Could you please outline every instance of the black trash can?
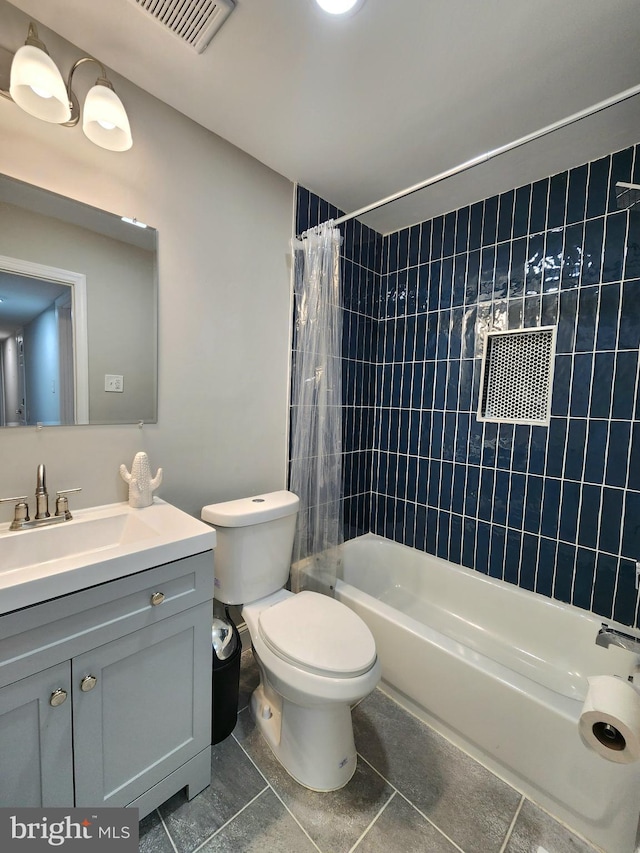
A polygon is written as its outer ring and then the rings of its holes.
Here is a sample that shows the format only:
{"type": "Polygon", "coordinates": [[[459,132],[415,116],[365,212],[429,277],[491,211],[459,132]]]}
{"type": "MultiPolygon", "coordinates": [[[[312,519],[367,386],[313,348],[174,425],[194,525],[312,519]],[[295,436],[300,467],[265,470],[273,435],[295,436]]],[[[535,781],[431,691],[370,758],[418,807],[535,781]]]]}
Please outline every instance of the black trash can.
{"type": "Polygon", "coordinates": [[[240,661],[242,648],[238,630],[231,620],[214,617],[212,627],[212,644],[213,648],[212,679],[213,698],[212,711],[212,743],[216,744],[228,737],[235,726],[237,719],[239,688],[240,661]]]}

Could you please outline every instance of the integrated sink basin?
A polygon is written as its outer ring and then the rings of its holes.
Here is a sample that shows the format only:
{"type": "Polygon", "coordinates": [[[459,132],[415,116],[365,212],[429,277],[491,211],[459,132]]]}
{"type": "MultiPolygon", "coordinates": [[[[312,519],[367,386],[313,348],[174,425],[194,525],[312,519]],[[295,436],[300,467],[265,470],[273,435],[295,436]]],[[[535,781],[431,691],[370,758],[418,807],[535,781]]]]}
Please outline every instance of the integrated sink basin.
{"type": "Polygon", "coordinates": [[[153,504],[144,508],[131,508],[127,502],[75,511],[71,520],[51,526],[11,532],[8,524],[0,525],[0,614],[66,594],[214,548],[216,543],[215,530],[162,500],[155,498],[153,504]]]}

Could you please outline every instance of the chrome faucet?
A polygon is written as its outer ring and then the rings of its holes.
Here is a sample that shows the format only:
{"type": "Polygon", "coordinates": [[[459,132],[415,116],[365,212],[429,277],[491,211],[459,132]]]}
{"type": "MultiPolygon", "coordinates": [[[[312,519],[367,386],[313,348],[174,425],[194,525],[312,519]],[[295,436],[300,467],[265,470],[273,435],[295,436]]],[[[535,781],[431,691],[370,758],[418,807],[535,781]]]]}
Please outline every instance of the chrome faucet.
{"type": "Polygon", "coordinates": [[[35,520],[49,518],[50,514],[48,508],[48,493],[46,487],[46,474],[44,464],[39,464],[37,470],[37,476],[35,496],[36,498],[36,511],[35,520]]]}
{"type": "Polygon", "coordinates": [[[596,636],[596,644],[605,648],[607,648],[612,645],[619,647],[636,654],[640,654],[640,639],[624,633],[610,627],[604,623],[596,636]]]}
{"type": "Polygon", "coordinates": [[[82,488],[76,488],[57,491],[55,516],[51,516],[48,506],[48,493],[46,485],[46,472],[44,464],[39,464],[37,470],[36,489],[35,493],[36,505],[36,513],[34,518],[30,519],[26,496],[7,498],[0,499],[0,503],[11,502],[15,503],[14,517],[9,530],[20,530],[60,523],[72,518],[68,505],[67,493],[80,492],[82,488]]]}

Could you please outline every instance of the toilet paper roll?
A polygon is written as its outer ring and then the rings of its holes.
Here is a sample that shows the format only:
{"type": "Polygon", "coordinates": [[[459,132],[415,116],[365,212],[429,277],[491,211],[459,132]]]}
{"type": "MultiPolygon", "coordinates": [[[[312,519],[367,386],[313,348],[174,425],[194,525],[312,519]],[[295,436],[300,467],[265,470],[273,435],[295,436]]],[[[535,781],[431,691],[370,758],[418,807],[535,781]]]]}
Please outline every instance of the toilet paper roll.
{"type": "Polygon", "coordinates": [[[588,678],[589,688],[583,707],[579,722],[579,730],[584,742],[600,756],[616,763],[626,764],[640,759],[640,693],[631,683],[615,676],[596,676],[588,678]]]}

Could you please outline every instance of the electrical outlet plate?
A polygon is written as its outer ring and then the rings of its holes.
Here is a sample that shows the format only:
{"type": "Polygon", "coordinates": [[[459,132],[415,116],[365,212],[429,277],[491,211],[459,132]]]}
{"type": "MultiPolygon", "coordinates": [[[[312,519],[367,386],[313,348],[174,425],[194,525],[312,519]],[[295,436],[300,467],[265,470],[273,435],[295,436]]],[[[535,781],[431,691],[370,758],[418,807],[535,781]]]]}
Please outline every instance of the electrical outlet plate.
{"type": "Polygon", "coordinates": [[[123,375],[115,375],[105,374],[105,392],[123,392],[123,375]]]}

